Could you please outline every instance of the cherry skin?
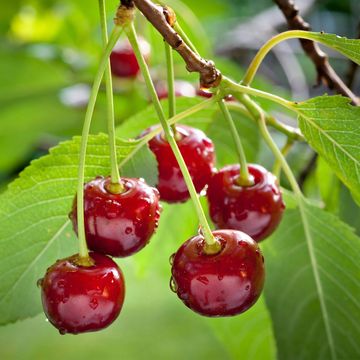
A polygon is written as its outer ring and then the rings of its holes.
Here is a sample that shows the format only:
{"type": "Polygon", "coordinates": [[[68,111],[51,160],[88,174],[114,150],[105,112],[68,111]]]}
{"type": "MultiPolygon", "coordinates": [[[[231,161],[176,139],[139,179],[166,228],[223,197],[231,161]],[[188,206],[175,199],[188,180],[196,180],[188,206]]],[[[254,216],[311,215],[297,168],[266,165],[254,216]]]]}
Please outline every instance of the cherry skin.
{"type": "MultiPolygon", "coordinates": [[[[87,242],[90,249],[102,253],[117,257],[125,257],[133,254],[145,247],[158,225],[161,209],[159,202],[159,194],[158,190],[147,185],[142,179],[121,178],[125,189],[124,193],[116,194],[111,193],[106,189],[111,180],[109,177],[98,177],[85,184],[84,189],[84,212],[85,230],[87,242]]],[[[70,217],[73,223],[74,230],[77,232],[77,203],[75,197],[72,210],[70,217]]]]}
{"type": "Polygon", "coordinates": [[[280,189],[278,185],[276,177],[261,166],[252,164],[248,164],[249,173],[254,177],[255,184],[252,186],[241,186],[237,184],[240,169],[240,165],[234,165],[226,166],[213,176],[209,183],[207,194],[210,214],[211,218],[218,228],[234,229],[242,231],[246,233],[256,241],[260,241],[267,237],[276,229],[280,222],[285,208],[280,189]]]}
{"type": "MultiPolygon", "coordinates": [[[[175,91],[175,96],[178,97],[194,97],[196,96],[196,92],[195,88],[191,83],[184,81],[180,80],[176,80],[174,85],[175,91]]],[[[157,84],[156,89],[157,95],[160,100],[169,98],[168,97],[168,93],[167,84],[161,82],[157,84]]]]}
{"type": "Polygon", "coordinates": [[[78,265],[79,256],[75,255],[58,261],[47,269],[45,276],[38,283],[41,288],[41,295],[44,312],[50,322],[63,334],[70,333],[75,334],[96,331],[103,329],[110,325],[118,316],[121,310],[123,304],[125,293],[125,286],[123,274],[115,262],[108,257],[104,255],[92,252],[90,256],[94,263],[92,266],[87,267],[78,265]]]}
{"type": "MultiPolygon", "coordinates": [[[[118,41],[110,55],[111,70],[113,75],[122,78],[132,78],[136,77],[140,70],[138,62],[132,48],[130,44],[127,40],[118,41]]],[[[150,45],[147,41],[142,38],[139,38],[139,43],[140,49],[146,61],[149,59],[151,50],[150,45]]]]}
{"type": "Polygon", "coordinates": [[[258,299],[263,288],[265,274],[264,259],[257,243],[243,232],[232,230],[217,230],[212,233],[221,244],[221,251],[214,255],[207,255],[204,251],[205,239],[200,235],[191,238],[183,244],[173,256],[171,286],[185,305],[197,313],[208,317],[231,316],[239,314],[250,308],[258,299]]]}
{"type": "MultiPolygon", "coordinates": [[[[214,146],[211,140],[200,130],[184,125],[176,125],[177,135],[181,139],[177,139],[177,144],[187,166],[197,192],[201,191],[209,181],[213,172],[215,159],[214,146]]],[[[175,157],[169,144],[165,139],[162,132],[149,141],[149,146],[151,150],[155,155],[158,163],[158,168],[159,174],[157,187],[160,193],[161,200],[171,203],[187,201],[190,196],[184,179],[175,157]]],[[[145,136],[153,127],[144,131],[140,136],[145,136]]]]}

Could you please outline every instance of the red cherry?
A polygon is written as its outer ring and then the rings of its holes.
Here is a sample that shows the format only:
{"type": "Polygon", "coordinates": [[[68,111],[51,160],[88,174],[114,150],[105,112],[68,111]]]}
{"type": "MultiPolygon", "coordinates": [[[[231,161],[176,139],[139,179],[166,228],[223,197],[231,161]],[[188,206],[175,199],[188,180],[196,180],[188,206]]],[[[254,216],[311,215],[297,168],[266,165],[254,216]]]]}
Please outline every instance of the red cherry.
{"type": "Polygon", "coordinates": [[[232,230],[218,230],[213,233],[221,244],[221,251],[214,255],[208,255],[204,252],[205,240],[199,235],[191,238],[182,245],[173,257],[171,286],[185,305],[194,311],[202,315],[211,317],[222,316],[232,316],[244,312],[256,302],[260,295],[263,287],[265,274],[264,259],[256,242],[243,232],[232,230]]]}
{"type": "MultiPolygon", "coordinates": [[[[178,97],[194,97],[196,96],[196,92],[195,88],[191,83],[184,81],[180,80],[176,80],[174,86],[175,84],[175,96],[178,97]]],[[[160,100],[168,98],[168,91],[167,86],[165,83],[161,82],[157,84],[156,89],[157,94],[160,100]]]]}
{"type": "MultiPolygon", "coordinates": [[[[109,177],[98,177],[84,185],[84,212],[86,239],[90,249],[102,253],[117,257],[125,257],[133,254],[144,248],[157,227],[161,209],[159,202],[159,195],[158,190],[147,185],[142,179],[122,178],[122,181],[125,187],[125,192],[118,194],[114,194],[107,191],[107,185],[111,181],[109,177]]],[[[77,206],[75,198],[70,216],[74,229],[77,233],[77,206]]]]}
{"type": "Polygon", "coordinates": [[[80,258],[76,255],[60,260],[47,269],[45,276],[38,283],[41,287],[41,294],[43,307],[45,314],[50,322],[59,330],[61,334],[70,333],[74,334],[100,330],[110,325],[118,316],[121,310],[123,304],[125,292],[125,287],[123,274],[115,262],[105,255],[94,253],[89,253],[95,265],[87,267],[78,265],[77,261],[80,258]]]}
{"type": "MultiPolygon", "coordinates": [[[[126,78],[136,77],[140,69],[136,57],[130,44],[127,40],[118,41],[110,55],[111,70],[114,76],[126,78]]],[[[150,45],[145,39],[139,38],[139,44],[141,52],[146,60],[149,60],[151,50],[150,45]]]]}
{"type": "Polygon", "coordinates": [[[256,241],[260,241],[270,235],[277,227],[281,220],[285,206],[283,202],[281,192],[276,177],[261,166],[250,164],[248,166],[249,172],[254,178],[255,184],[252,186],[241,186],[237,184],[240,169],[240,165],[234,165],[226,166],[213,176],[209,183],[207,194],[211,218],[218,228],[224,228],[240,230],[248,234],[256,241]]]}
{"type": "MultiPolygon", "coordinates": [[[[212,175],[214,166],[215,159],[214,146],[211,140],[200,130],[184,125],[177,125],[176,128],[180,139],[176,141],[178,146],[187,166],[197,192],[201,191],[209,181],[212,175]]],[[[158,167],[159,175],[157,187],[160,193],[161,200],[171,203],[178,202],[185,202],[190,196],[187,187],[178,164],[169,144],[165,139],[162,132],[153,138],[149,143],[150,148],[155,155],[158,163],[158,167]]],[[[144,131],[141,136],[145,136],[153,127],[144,131]]]]}

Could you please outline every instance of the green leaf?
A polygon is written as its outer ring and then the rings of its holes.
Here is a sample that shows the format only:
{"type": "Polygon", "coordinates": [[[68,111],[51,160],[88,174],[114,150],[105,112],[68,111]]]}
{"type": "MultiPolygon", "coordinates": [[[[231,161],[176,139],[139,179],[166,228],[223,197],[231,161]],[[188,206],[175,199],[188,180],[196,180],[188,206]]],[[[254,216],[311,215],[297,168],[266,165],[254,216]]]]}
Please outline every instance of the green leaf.
{"type": "Polygon", "coordinates": [[[322,96],[300,103],[294,104],[294,109],[298,112],[300,128],[309,144],[325,159],[336,174],[355,195],[360,199],[360,150],[359,139],[360,129],[359,125],[360,113],[360,107],[354,107],[349,104],[350,99],[340,96],[322,96]]]}
{"type": "Polygon", "coordinates": [[[236,317],[207,320],[207,322],[232,356],[233,359],[269,360],[276,359],[276,349],[271,319],[262,296],[253,307],[244,313],[236,317]]]}
{"type": "Polygon", "coordinates": [[[311,38],[316,41],[317,41],[327,46],[336,50],[356,63],[360,65],[360,39],[349,39],[333,34],[320,33],[310,32],[311,38]]]}
{"type": "Polygon", "coordinates": [[[360,286],[360,240],[347,225],[341,222],[337,217],[318,208],[301,199],[297,209],[287,211],[279,229],[264,245],[267,273],[265,296],[273,321],[276,336],[279,359],[355,359],[359,356],[360,320],[359,302],[360,286]]]}
{"type": "MultiPolygon", "coordinates": [[[[24,170],[21,174],[0,197],[0,324],[5,324],[34,315],[40,311],[40,305],[39,297],[36,287],[36,282],[44,273],[47,267],[58,258],[71,254],[76,251],[77,245],[68,217],[76,190],[80,137],[76,137],[71,141],[67,141],[52,149],[48,155],[32,162],[31,166],[24,170]]],[[[110,171],[110,165],[107,135],[90,136],[86,162],[86,180],[99,175],[108,175],[110,171]]],[[[153,172],[156,168],[155,158],[145,146],[141,147],[142,141],[129,141],[117,140],[118,159],[125,165],[130,160],[136,162],[135,156],[140,156],[140,163],[135,166],[141,173],[130,175],[147,178],[146,170],[153,172]],[[145,156],[146,151],[149,165],[145,169],[142,165],[145,156]]]]}

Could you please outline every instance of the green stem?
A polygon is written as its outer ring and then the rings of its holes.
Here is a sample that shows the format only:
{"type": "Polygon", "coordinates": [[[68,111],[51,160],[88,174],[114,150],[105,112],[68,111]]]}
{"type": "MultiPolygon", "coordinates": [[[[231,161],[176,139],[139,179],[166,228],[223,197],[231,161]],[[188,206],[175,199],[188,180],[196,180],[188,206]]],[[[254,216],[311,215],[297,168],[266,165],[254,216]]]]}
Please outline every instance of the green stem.
{"type": "Polygon", "coordinates": [[[140,67],[143,76],[157,113],[166,138],[177,160],[189,192],[196,210],[205,240],[208,246],[209,252],[215,251],[219,251],[219,244],[213,235],[210,228],[200,202],[195,188],[185,162],[181,154],[170,126],[166,120],[161,104],[159,100],[147,65],[142,55],[138,44],[136,32],[133,23],[131,23],[124,26],[124,29],[132,46],[140,67]]]}
{"type": "Polygon", "coordinates": [[[279,162],[284,172],[287,177],[292,188],[294,192],[299,198],[303,197],[301,190],[291,169],[282,153],[272,138],[270,133],[267,128],[266,123],[265,116],[262,109],[246,95],[243,95],[240,100],[258,122],[261,133],[265,141],[273,153],[275,157],[279,162]]]}
{"type": "Polygon", "coordinates": [[[276,95],[259,90],[246,86],[240,85],[229,79],[224,76],[221,83],[222,90],[226,93],[230,93],[240,100],[242,94],[246,94],[263,98],[270,100],[277,103],[290,110],[295,111],[293,103],[276,95]]]}
{"type": "Polygon", "coordinates": [[[239,160],[240,166],[240,175],[237,181],[238,185],[243,186],[252,186],[254,183],[254,179],[249,173],[244,149],[242,145],[240,137],[238,133],[233,119],[229,110],[226,105],[224,100],[220,100],[218,103],[221,110],[225,119],[227,120],[235,145],[239,160]]]}
{"type": "MultiPolygon", "coordinates": [[[[113,90],[111,70],[110,60],[108,57],[105,73],[107,108],[109,145],[111,165],[111,183],[108,190],[114,193],[120,193],[124,191],[124,187],[121,181],[118,164],[117,157],[116,148],[115,125],[114,105],[113,98],[113,90]]],[[[106,11],[105,0],[99,0],[99,6],[100,20],[102,36],[104,47],[106,47],[108,40],[108,36],[106,18],[106,11]]]]}
{"type": "Polygon", "coordinates": [[[189,38],[186,33],[179,24],[179,23],[177,20],[173,28],[181,37],[190,48],[195,54],[199,55],[199,53],[194,45],[189,38]]]}
{"type": "MultiPolygon", "coordinates": [[[[285,135],[290,139],[296,141],[304,141],[304,138],[299,129],[284,124],[278,121],[272,116],[266,113],[265,112],[266,122],[267,124],[285,135]]],[[[247,109],[241,104],[234,102],[229,102],[226,106],[230,109],[228,110],[233,110],[253,120],[253,118],[247,109]]]]}
{"type": "MultiPolygon", "coordinates": [[[[176,112],[176,97],[175,90],[174,69],[173,54],[171,46],[165,41],[164,41],[166,57],[167,71],[168,96],[169,104],[169,118],[171,118],[175,116],[176,112]]],[[[177,132],[176,130],[176,126],[172,124],[172,129],[176,137],[177,132]]]]}
{"type": "Polygon", "coordinates": [[[241,83],[246,86],[251,84],[259,67],[266,56],[271,50],[275,46],[281,42],[285,40],[296,38],[312,40],[314,39],[308,31],[296,30],[290,30],[277,35],[272,38],[262,46],[254,58],[249,66],[247,71],[241,83]]]}
{"type": "Polygon", "coordinates": [[[108,59],[113,48],[119,38],[122,31],[121,27],[115,26],[112,32],[105,50],[103,52],[98,69],[96,74],[91,92],[90,97],[85,116],[81,140],[80,151],[80,156],[78,172],[77,206],[78,240],[79,238],[79,257],[85,260],[89,258],[87,245],[86,241],[84,221],[84,189],[83,189],[85,178],[85,165],[86,151],[90,127],[98,92],[100,87],[102,78],[107,64],[108,59]]]}
{"type": "MultiPolygon", "coordinates": [[[[293,140],[288,138],[287,142],[285,144],[281,150],[282,155],[286,158],[287,155],[291,149],[294,143],[294,141],[293,140]]],[[[280,182],[281,168],[281,164],[278,158],[277,160],[276,158],[273,169],[273,173],[279,180],[280,182]]]]}

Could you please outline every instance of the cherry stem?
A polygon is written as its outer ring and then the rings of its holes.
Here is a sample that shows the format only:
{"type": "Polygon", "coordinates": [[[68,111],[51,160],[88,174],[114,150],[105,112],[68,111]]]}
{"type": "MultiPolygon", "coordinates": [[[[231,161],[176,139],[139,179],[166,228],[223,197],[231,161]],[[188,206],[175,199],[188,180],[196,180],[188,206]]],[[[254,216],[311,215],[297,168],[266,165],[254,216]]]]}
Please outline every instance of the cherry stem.
{"type": "Polygon", "coordinates": [[[196,210],[205,240],[208,248],[218,248],[221,246],[212,233],[203,210],[197,193],[191,178],[190,174],[176,142],[170,126],[167,121],[157,94],[147,65],[141,53],[138,42],[134,24],[131,22],[125,25],[124,29],[135,54],[138,62],[147,87],[151,97],[152,101],[157,113],[166,138],[172,150],[181,170],[183,176],[192,200],[196,210]]]}
{"type": "MultiPolygon", "coordinates": [[[[124,187],[122,183],[119,171],[116,149],[115,124],[114,106],[113,95],[113,90],[111,70],[110,60],[108,57],[105,73],[106,92],[107,106],[108,128],[109,143],[111,166],[111,183],[109,189],[111,192],[120,193],[124,191],[124,187]]],[[[106,16],[106,9],[105,0],[99,0],[99,8],[100,20],[102,36],[102,40],[105,48],[108,42],[108,36],[106,16]]]]}
{"type": "Polygon", "coordinates": [[[246,95],[242,95],[239,99],[249,111],[252,115],[257,121],[262,135],[265,141],[273,153],[275,157],[279,162],[294,192],[299,198],[303,198],[303,196],[300,188],[293,173],[284,156],[272,138],[270,133],[266,126],[266,122],[264,113],[261,107],[253,101],[246,95]]]}
{"type": "Polygon", "coordinates": [[[247,162],[245,152],[241,140],[230,112],[226,105],[224,100],[222,98],[218,103],[221,111],[222,111],[224,117],[228,123],[233,139],[239,160],[240,166],[240,175],[237,180],[237,184],[241,186],[250,186],[254,185],[254,178],[250,174],[248,170],[247,162]]]}
{"type": "MultiPolygon", "coordinates": [[[[294,140],[289,138],[288,138],[284,146],[282,147],[281,152],[285,158],[293,146],[294,144],[294,140]]],[[[273,173],[279,180],[280,182],[281,168],[281,164],[278,158],[277,160],[276,158],[273,169],[273,173]]]]}
{"type": "Polygon", "coordinates": [[[183,30],[178,21],[176,21],[173,28],[181,37],[190,48],[195,54],[199,55],[199,53],[194,45],[189,38],[184,30],[183,30]]]}
{"type": "MultiPolygon", "coordinates": [[[[169,118],[171,118],[175,116],[176,112],[176,97],[175,90],[174,71],[174,67],[173,54],[171,46],[166,42],[164,41],[166,57],[167,71],[167,78],[169,106],[169,118]]],[[[177,133],[176,126],[174,123],[171,127],[175,135],[175,138],[177,138],[177,133]]]]}
{"type": "Polygon", "coordinates": [[[86,240],[84,220],[84,191],[85,171],[86,151],[91,122],[98,93],[106,66],[111,52],[113,48],[120,36],[122,31],[122,27],[115,26],[110,36],[109,41],[102,55],[94,80],[85,116],[81,139],[79,163],[78,173],[77,204],[77,218],[78,228],[79,250],[79,258],[88,259],[89,255],[86,240]]]}
{"type": "Polygon", "coordinates": [[[288,30],[290,31],[283,32],[273,37],[264,44],[257,53],[249,66],[247,71],[241,83],[244,85],[250,85],[254,78],[262,62],[266,56],[271,50],[274,47],[281,42],[285,40],[297,38],[295,39],[301,39],[314,40],[314,37],[308,31],[298,30],[288,30]]]}

